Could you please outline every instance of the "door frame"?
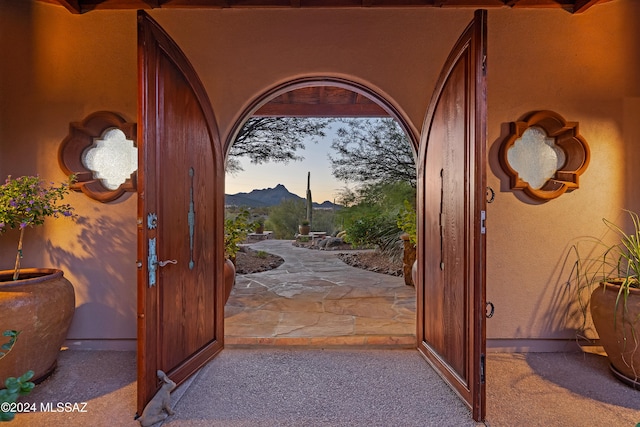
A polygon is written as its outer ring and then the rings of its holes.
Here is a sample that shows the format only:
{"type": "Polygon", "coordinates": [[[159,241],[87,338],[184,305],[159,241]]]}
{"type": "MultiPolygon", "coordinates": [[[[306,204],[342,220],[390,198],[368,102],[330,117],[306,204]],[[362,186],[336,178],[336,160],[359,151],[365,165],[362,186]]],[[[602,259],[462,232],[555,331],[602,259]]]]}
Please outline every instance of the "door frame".
{"type": "MultiPolygon", "coordinates": [[[[231,146],[241,128],[245,123],[259,108],[270,100],[280,95],[295,89],[312,86],[332,86],[344,88],[362,94],[375,102],[386,111],[399,123],[408,136],[414,152],[417,174],[420,175],[420,145],[425,129],[422,129],[420,133],[413,127],[400,107],[390,101],[391,97],[381,94],[367,85],[343,77],[325,76],[309,76],[300,78],[295,78],[275,86],[263,92],[252,101],[248,105],[237,118],[223,143],[219,141],[224,162],[231,146]]],[[[215,187],[224,194],[225,182],[224,170],[220,177],[219,173],[215,187]]],[[[224,322],[221,323],[222,332],[219,338],[220,346],[215,352],[214,357],[222,348],[224,333],[224,322]]],[[[419,324],[417,318],[416,325],[416,349],[420,346],[418,330],[419,324]]],[[[218,203],[218,215],[224,216],[224,203],[218,203]]],[[[146,269],[142,268],[138,273],[146,276],[146,269]]],[[[423,272],[418,271],[419,280],[423,280],[423,272]]],[[[482,326],[482,340],[486,339],[482,326]]],[[[139,259],[147,259],[144,257],[139,255],[139,259]]],[[[140,244],[137,251],[141,253],[140,244]]],[[[431,112],[427,110],[427,118],[431,112]]],[[[222,238],[220,244],[215,246],[222,246],[222,238]]],[[[484,267],[481,272],[484,276],[484,267]]]]}

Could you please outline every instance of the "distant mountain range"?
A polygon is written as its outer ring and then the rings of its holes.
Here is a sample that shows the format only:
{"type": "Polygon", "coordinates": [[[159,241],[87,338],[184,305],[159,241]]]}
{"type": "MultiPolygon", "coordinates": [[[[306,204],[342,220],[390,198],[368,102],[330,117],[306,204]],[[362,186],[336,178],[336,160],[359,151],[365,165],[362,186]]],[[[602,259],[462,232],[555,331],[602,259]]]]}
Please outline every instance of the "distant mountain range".
{"type": "MultiPolygon", "coordinates": [[[[284,185],[278,184],[275,188],[255,189],[248,193],[225,194],[225,205],[230,206],[259,207],[268,207],[278,205],[283,201],[291,199],[304,201],[306,199],[288,191],[284,185]]],[[[341,206],[327,201],[320,204],[313,202],[314,208],[325,209],[339,208],[341,206]]]]}

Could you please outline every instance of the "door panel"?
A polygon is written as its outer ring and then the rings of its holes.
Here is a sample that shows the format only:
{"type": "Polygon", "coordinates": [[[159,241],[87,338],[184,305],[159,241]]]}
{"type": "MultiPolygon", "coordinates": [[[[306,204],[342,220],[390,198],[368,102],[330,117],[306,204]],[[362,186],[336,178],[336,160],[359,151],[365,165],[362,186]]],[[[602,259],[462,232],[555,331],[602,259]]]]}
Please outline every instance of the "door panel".
{"type": "Polygon", "coordinates": [[[454,47],[442,71],[425,120],[419,151],[418,171],[418,260],[419,264],[418,287],[417,333],[419,350],[431,364],[471,408],[474,419],[483,420],[485,412],[484,359],[485,347],[485,237],[482,215],[485,210],[486,166],[486,11],[477,11],[472,21],[454,47]]]}
{"type": "Polygon", "coordinates": [[[162,29],[144,12],[138,12],[139,45],[139,102],[138,135],[139,153],[138,206],[139,228],[138,254],[141,261],[138,278],[138,408],[139,414],[158,388],[156,370],[163,370],[179,385],[221,350],[223,343],[223,222],[224,160],[213,112],[200,80],[181,51],[162,29]]]}

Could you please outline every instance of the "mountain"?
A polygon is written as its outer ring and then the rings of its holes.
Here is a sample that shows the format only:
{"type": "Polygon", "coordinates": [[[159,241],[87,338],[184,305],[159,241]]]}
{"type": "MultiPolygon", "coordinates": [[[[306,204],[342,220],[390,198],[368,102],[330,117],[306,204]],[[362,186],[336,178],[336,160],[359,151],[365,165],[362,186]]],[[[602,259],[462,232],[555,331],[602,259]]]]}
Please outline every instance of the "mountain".
{"type": "MultiPolygon", "coordinates": [[[[306,199],[288,191],[284,185],[278,184],[275,188],[255,189],[248,193],[225,194],[225,206],[265,207],[279,205],[282,201],[291,199],[304,201],[306,199]]],[[[337,208],[341,206],[326,201],[321,204],[313,203],[314,208],[327,209],[337,208]]]]}

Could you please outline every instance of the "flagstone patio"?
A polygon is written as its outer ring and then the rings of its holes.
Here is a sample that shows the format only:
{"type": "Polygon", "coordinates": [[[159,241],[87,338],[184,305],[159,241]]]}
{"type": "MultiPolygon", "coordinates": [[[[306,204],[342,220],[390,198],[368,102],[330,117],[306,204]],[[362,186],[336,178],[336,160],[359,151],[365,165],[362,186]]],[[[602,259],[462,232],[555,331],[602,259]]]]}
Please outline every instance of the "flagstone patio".
{"type": "Polygon", "coordinates": [[[236,283],[225,308],[225,347],[236,347],[257,345],[312,346],[352,346],[406,348],[415,348],[415,313],[416,307],[415,288],[405,285],[402,278],[363,270],[352,267],[339,260],[335,251],[314,250],[296,247],[289,240],[265,240],[251,245],[251,248],[275,254],[284,258],[285,262],[277,268],[269,271],[236,276],[236,283]]]}

